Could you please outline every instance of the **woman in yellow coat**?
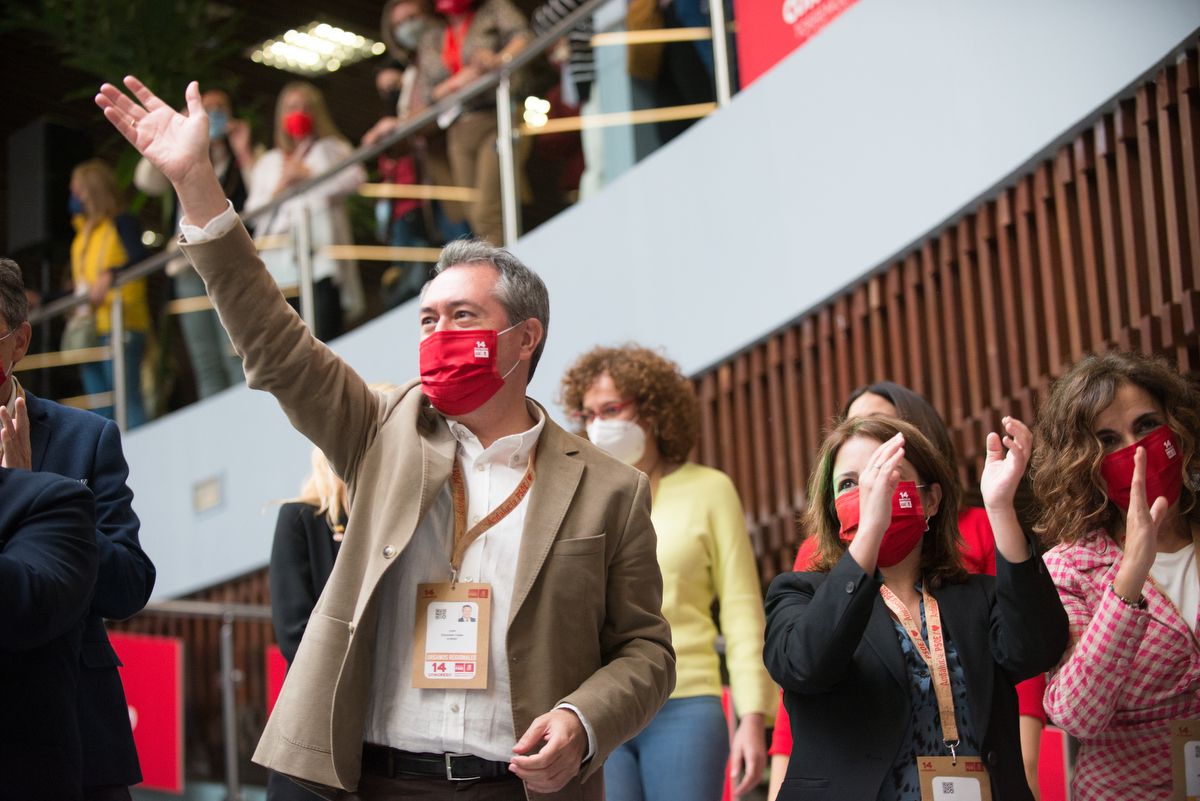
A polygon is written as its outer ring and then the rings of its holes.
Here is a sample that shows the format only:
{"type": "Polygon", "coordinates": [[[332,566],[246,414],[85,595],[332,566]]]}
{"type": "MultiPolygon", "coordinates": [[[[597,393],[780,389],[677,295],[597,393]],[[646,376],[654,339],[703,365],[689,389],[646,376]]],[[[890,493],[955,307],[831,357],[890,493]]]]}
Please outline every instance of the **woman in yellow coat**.
{"type": "MultiPolygon", "coordinates": [[[[91,317],[94,322],[83,319],[72,320],[71,326],[75,331],[86,330],[93,324],[97,345],[111,345],[112,307],[116,294],[113,286],[117,271],[130,263],[132,250],[140,245],[135,232],[123,238],[119,218],[121,210],[115,175],[104,161],[93,159],[77,165],[71,175],[69,207],[76,232],[71,248],[71,274],[75,295],[88,297],[89,303],[78,307],[76,313],[79,318],[91,317]]],[[[120,290],[124,317],[125,388],[127,401],[127,428],[134,428],[147,420],[141,388],[141,366],[150,324],[145,279],[125,284],[120,290]]],[[[113,370],[111,360],[83,364],[82,371],[83,390],[90,395],[113,392],[113,370]]],[[[113,418],[112,400],[94,409],[98,414],[113,418]]]]}

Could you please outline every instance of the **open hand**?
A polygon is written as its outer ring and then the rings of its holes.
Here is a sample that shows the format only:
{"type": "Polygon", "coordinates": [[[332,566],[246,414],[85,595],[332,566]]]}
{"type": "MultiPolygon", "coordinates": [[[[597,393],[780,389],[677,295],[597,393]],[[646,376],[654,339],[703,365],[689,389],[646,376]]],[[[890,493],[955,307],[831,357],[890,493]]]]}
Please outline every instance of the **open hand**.
{"type": "Polygon", "coordinates": [[[1126,514],[1122,561],[1113,587],[1121,597],[1132,600],[1139,597],[1157,552],[1157,541],[1162,523],[1165,519],[1169,506],[1165,497],[1158,497],[1151,502],[1146,493],[1146,450],[1140,446],[1135,451],[1133,474],[1130,493],[1130,503],[1126,514]]]}
{"type": "Polygon", "coordinates": [[[515,755],[510,763],[510,770],[523,780],[528,790],[538,793],[553,793],[559,791],[580,771],[588,746],[588,737],[580,719],[569,709],[557,708],[537,718],[513,748],[515,755]]]}
{"type": "Polygon", "coordinates": [[[761,713],[750,713],[743,716],[732,740],[730,750],[730,774],[735,785],[732,790],[733,797],[742,796],[760,783],[767,759],[764,717],[761,713]]]}
{"type": "Polygon", "coordinates": [[[900,479],[898,465],[905,455],[903,434],[897,434],[876,449],[859,475],[860,520],[855,539],[864,534],[882,534],[890,526],[894,496],[900,479]]]}
{"type": "Polygon", "coordinates": [[[1006,434],[1002,437],[994,432],[988,434],[986,444],[986,462],[979,482],[985,507],[994,510],[1008,509],[1012,507],[1016,490],[1028,464],[1032,452],[1033,434],[1021,420],[1006,416],[1001,421],[1006,434]]]}
{"type": "Polygon", "coordinates": [[[127,76],[123,81],[136,98],[136,102],[112,84],[103,84],[95,101],[111,124],[154,166],[176,185],[184,181],[190,171],[201,165],[210,165],[208,153],[209,143],[207,115],[202,105],[198,85],[194,80],[186,89],[187,114],[181,114],[165,103],[135,77],[127,76]]]}

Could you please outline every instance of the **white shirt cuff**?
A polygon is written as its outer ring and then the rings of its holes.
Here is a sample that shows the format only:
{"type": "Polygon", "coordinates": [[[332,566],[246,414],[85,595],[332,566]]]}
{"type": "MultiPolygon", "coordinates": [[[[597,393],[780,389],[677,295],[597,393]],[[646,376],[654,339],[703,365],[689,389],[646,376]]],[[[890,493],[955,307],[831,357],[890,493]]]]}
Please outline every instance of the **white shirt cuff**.
{"type": "Polygon", "coordinates": [[[183,238],[188,244],[198,244],[220,238],[234,228],[239,218],[233,207],[232,202],[227,200],[227,207],[225,211],[213,218],[202,228],[190,224],[186,217],[180,219],[180,231],[183,238]]]}
{"type": "Polygon", "coordinates": [[[588,750],[584,762],[590,760],[595,753],[596,747],[596,739],[594,731],[590,723],[580,710],[576,706],[566,703],[560,703],[555,709],[566,709],[574,713],[578,718],[584,727],[588,740],[588,750]]]}

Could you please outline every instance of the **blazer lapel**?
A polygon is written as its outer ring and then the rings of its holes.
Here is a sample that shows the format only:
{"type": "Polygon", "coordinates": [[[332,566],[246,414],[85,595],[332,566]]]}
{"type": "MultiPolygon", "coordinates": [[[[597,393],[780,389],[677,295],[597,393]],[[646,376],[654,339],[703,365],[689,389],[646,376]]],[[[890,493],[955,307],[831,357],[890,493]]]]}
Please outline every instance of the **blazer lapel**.
{"type": "Polygon", "coordinates": [[[909,677],[903,654],[891,616],[881,597],[876,593],[873,610],[866,629],[864,637],[875,651],[902,690],[907,703],[909,688],[909,677]]]}
{"type": "Polygon", "coordinates": [[[543,408],[542,413],[547,415],[536,453],[536,472],[524,525],[508,622],[510,626],[533,585],[556,537],[583,473],[583,462],[576,457],[579,451],[574,439],[555,424],[543,408]]]}
{"type": "Polygon", "coordinates": [[[30,434],[32,467],[35,472],[43,470],[43,463],[46,455],[51,434],[51,430],[44,420],[47,414],[42,405],[41,399],[26,390],[26,406],[30,422],[30,434]]]}
{"type": "Polygon", "coordinates": [[[973,727],[980,742],[987,733],[990,717],[994,675],[994,664],[991,658],[990,637],[990,615],[981,627],[978,621],[979,602],[985,598],[983,591],[970,592],[970,584],[944,586],[932,593],[938,604],[944,631],[954,645],[967,680],[967,693],[973,727]]]}

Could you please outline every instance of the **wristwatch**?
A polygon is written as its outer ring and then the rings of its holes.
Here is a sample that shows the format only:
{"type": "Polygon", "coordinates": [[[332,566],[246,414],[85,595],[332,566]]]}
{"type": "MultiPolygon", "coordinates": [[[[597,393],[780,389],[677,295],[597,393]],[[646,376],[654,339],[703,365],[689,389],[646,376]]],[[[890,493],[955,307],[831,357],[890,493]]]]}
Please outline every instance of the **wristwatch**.
{"type": "Polygon", "coordinates": [[[1116,591],[1115,587],[1115,583],[1110,583],[1110,588],[1113,593],[1118,599],[1122,603],[1126,606],[1133,609],[1145,609],[1147,605],[1144,596],[1139,596],[1136,601],[1132,601],[1126,598],[1116,591]]]}

